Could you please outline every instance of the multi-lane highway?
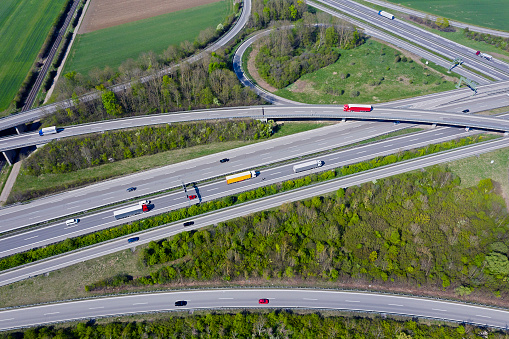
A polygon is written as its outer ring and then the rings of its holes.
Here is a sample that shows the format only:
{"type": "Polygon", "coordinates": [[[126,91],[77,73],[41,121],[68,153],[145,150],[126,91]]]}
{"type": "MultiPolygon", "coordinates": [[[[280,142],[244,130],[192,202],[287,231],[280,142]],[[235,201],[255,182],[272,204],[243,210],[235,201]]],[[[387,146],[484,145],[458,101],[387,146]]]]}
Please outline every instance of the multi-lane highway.
{"type": "MultiPolygon", "coordinates": [[[[259,143],[151,170],[116,179],[103,182],[34,201],[26,204],[0,209],[0,217],[3,221],[0,226],[0,234],[18,228],[52,219],[90,209],[176,187],[181,188],[183,183],[198,182],[223,175],[261,166],[343,146],[406,127],[402,124],[398,125],[386,124],[382,125],[365,122],[353,122],[344,124],[340,124],[259,143]],[[129,193],[125,189],[131,186],[137,187],[137,191],[129,193]],[[218,160],[226,157],[231,160],[227,163],[221,164],[218,160]]],[[[154,201],[156,208],[153,213],[160,213],[162,205],[154,201]]],[[[208,196],[201,192],[202,199],[211,200],[208,196]]],[[[165,207],[175,209],[173,202],[169,203],[165,207]]],[[[180,197],[186,197],[182,190],[180,197]]],[[[431,137],[425,141],[429,141],[435,139],[431,137]]]]}
{"type": "Polygon", "coordinates": [[[224,289],[220,290],[199,290],[130,295],[60,303],[0,311],[0,330],[4,330],[66,321],[136,313],[144,313],[166,311],[181,311],[224,308],[261,309],[273,308],[284,309],[292,308],[311,309],[324,309],[372,312],[444,320],[506,329],[509,325],[509,311],[494,308],[470,305],[462,303],[412,297],[370,293],[307,289],[224,289]],[[181,300],[188,301],[186,306],[175,306],[175,302],[181,300]],[[257,302],[261,299],[269,299],[269,303],[262,305],[257,302]]]}
{"type": "Polygon", "coordinates": [[[362,20],[374,26],[380,27],[413,43],[424,47],[432,51],[445,57],[451,61],[457,57],[462,57],[466,65],[496,80],[504,80],[509,79],[509,64],[497,60],[489,61],[474,55],[476,51],[421,28],[398,19],[390,20],[381,16],[373,9],[353,1],[347,0],[314,0],[335,9],[362,20]]]}
{"type": "MultiPolygon", "coordinates": [[[[220,164],[215,156],[214,162],[175,173],[161,180],[154,179],[154,183],[144,182],[139,184],[140,190],[154,189],[147,184],[162,185],[175,179],[175,176],[183,178],[199,178],[202,171],[209,171],[209,176],[220,175],[231,166],[237,166],[241,170],[243,166],[281,161],[297,154],[314,153],[320,149],[324,150],[332,146],[336,147],[364,139],[376,129],[376,134],[384,133],[382,126],[370,125],[362,126],[334,126],[327,131],[332,134],[320,137],[309,138],[305,135],[300,135],[300,140],[289,144],[272,147],[259,143],[255,149],[238,149],[243,156],[230,157],[228,164],[220,164]]],[[[152,199],[154,209],[147,213],[129,218],[129,220],[141,219],[164,212],[188,206],[193,203],[209,201],[256,188],[275,182],[292,179],[303,175],[303,173],[294,174],[292,168],[294,162],[272,168],[262,169],[256,179],[252,179],[232,185],[227,185],[225,180],[188,187],[186,193],[182,190],[152,199]],[[191,200],[187,199],[187,195],[197,195],[197,199],[191,200]]],[[[127,220],[115,220],[112,208],[82,218],[77,225],[66,225],[63,221],[49,226],[7,237],[0,238],[0,257],[42,246],[69,238],[125,223],[127,220]]],[[[339,167],[408,149],[425,146],[429,144],[452,139],[471,134],[461,129],[443,128],[393,138],[380,142],[317,156],[325,165],[320,170],[339,167]]],[[[1,229],[13,230],[15,221],[27,223],[26,216],[42,214],[41,209],[33,215],[25,210],[16,214],[12,219],[11,215],[1,216],[10,223],[1,229]]],[[[56,213],[61,213],[62,206],[72,209],[84,199],[76,197],[73,201],[66,203],[57,202],[58,208],[52,210],[56,213]]],[[[106,195],[105,201],[111,200],[114,195],[107,191],[99,191],[90,202],[101,204],[101,197],[106,195]]],[[[123,199],[127,195],[121,187],[115,190],[123,199]]],[[[385,132],[398,128],[399,126],[386,126],[385,132]]],[[[63,201],[56,195],[57,200],[63,201]]]]}
{"type": "MultiPolygon", "coordinates": [[[[509,147],[509,138],[503,138],[498,140],[487,142],[402,162],[361,173],[341,178],[283,193],[200,216],[194,217],[195,225],[183,229],[181,222],[143,232],[138,243],[146,243],[168,237],[180,232],[219,223],[237,217],[276,207],[288,201],[296,201],[333,192],[340,188],[348,187],[418,169],[504,148],[509,147]]],[[[121,238],[84,249],[79,251],[37,262],[33,264],[10,270],[0,274],[0,286],[5,285],[34,276],[72,265],[76,263],[119,251],[130,247],[125,238],[121,238]]],[[[247,180],[247,185],[231,192],[236,193],[246,190],[254,189],[260,186],[262,171],[256,179],[247,180]]],[[[263,180],[264,184],[272,184],[293,178],[293,174],[283,176],[279,173],[274,173],[276,178],[263,180]]],[[[364,150],[357,150],[357,157],[362,159],[364,150]]],[[[323,170],[333,166],[325,164],[323,170]]],[[[386,144],[384,148],[388,149],[392,146],[386,144]]]]}

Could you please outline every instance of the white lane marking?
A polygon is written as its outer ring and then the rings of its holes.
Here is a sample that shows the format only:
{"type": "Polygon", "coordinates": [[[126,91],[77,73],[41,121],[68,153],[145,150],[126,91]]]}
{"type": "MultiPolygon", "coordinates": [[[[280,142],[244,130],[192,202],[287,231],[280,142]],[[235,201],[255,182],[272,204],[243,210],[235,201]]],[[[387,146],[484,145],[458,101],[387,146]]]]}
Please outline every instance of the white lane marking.
{"type": "Polygon", "coordinates": [[[436,135],[440,135],[445,134],[443,132],[441,133],[434,134],[436,135]]]}
{"type": "Polygon", "coordinates": [[[393,145],[391,144],[384,146],[384,148],[391,147],[393,145]]]}
{"type": "Polygon", "coordinates": [[[317,299],[307,298],[303,298],[303,300],[308,300],[315,301],[319,299],[317,299]]]}
{"type": "Polygon", "coordinates": [[[360,302],[360,301],[349,300],[345,300],[345,302],[349,302],[353,303],[360,302]]]}
{"type": "Polygon", "coordinates": [[[220,299],[226,299],[224,300],[229,299],[235,299],[233,298],[217,298],[220,299]]]}
{"type": "Polygon", "coordinates": [[[390,306],[395,306],[402,307],[405,305],[395,304],[387,304],[390,306]]]}
{"type": "Polygon", "coordinates": [[[132,305],[144,305],[149,303],[135,303],[132,305]]]}
{"type": "Polygon", "coordinates": [[[447,310],[442,309],[438,309],[432,308],[432,310],[436,311],[447,312],[447,310]]]}
{"type": "Polygon", "coordinates": [[[274,175],[282,173],[282,171],[274,173],[271,174],[274,175]]]}
{"type": "Polygon", "coordinates": [[[76,224],[72,226],[69,226],[63,229],[65,229],[73,228],[79,225],[76,224]]]}
{"type": "Polygon", "coordinates": [[[219,187],[217,188],[208,189],[208,191],[213,191],[219,189],[219,187]]]}
{"type": "Polygon", "coordinates": [[[477,317],[490,318],[492,317],[481,315],[476,315],[477,317]]]}
{"type": "Polygon", "coordinates": [[[357,152],[357,154],[366,153],[368,151],[360,151],[362,152],[357,152]]]}
{"type": "Polygon", "coordinates": [[[107,216],[103,218],[102,219],[110,218],[109,217],[111,216],[107,216]]]}
{"type": "Polygon", "coordinates": [[[53,312],[49,313],[45,313],[44,315],[49,315],[58,314],[61,312],[53,312]]]}
{"type": "Polygon", "coordinates": [[[37,235],[35,236],[24,239],[24,240],[28,240],[39,237],[37,235]]]}
{"type": "Polygon", "coordinates": [[[410,140],[408,141],[414,141],[421,140],[419,138],[415,138],[410,140]]]}
{"type": "Polygon", "coordinates": [[[98,309],[102,309],[105,307],[93,307],[88,309],[90,309],[91,310],[98,309]]]}
{"type": "Polygon", "coordinates": [[[14,318],[9,318],[7,319],[0,319],[0,322],[4,321],[8,321],[16,319],[14,318]]]}

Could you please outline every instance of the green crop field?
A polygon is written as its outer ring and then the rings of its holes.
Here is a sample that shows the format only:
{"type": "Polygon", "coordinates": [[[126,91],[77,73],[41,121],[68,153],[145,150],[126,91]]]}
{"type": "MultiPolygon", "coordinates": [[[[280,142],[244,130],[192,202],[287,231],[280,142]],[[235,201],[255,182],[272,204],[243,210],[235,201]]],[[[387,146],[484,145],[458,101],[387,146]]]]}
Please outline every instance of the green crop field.
{"type": "Polygon", "coordinates": [[[297,82],[275,92],[278,96],[301,102],[312,104],[332,104],[365,103],[371,104],[417,96],[454,89],[455,85],[451,78],[446,77],[414,61],[396,62],[396,54],[403,56],[397,51],[370,38],[366,43],[352,50],[339,50],[341,55],[337,62],[314,72],[302,76],[297,82]]]}
{"type": "Polygon", "coordinates": [[[399,0],[387,0],[390,2],[410,8],[462,22],[501,30],[509,31],[509,2],[506,0],[437,0],[432,1],[412,0],[407,0],[403,2],[399,0]]]}
{"type": "Polygon", "coordinates": [[[50,29],[53,22],[64,5],[65,0],[0,0],[0,111],[7,109],[10,103],[16,94],[35,60],[40,49],[50,29]]]}
{"type": "Polygon", "coordinates": [[[70,56],[66,63],[64,73],[75,71],[86,75],[93,68],[102,68],[109,66],[115,69],[124,61],[130,58],[137,59],[142,52],[152,51],[159,54],[169,46],[187,40],[193,42],[201,30],[211,27],[216,27],[231,11],[230,1],[221,1],[189,9],[157,16],[92,32],[79,35],[72,48],[70,56]]]}

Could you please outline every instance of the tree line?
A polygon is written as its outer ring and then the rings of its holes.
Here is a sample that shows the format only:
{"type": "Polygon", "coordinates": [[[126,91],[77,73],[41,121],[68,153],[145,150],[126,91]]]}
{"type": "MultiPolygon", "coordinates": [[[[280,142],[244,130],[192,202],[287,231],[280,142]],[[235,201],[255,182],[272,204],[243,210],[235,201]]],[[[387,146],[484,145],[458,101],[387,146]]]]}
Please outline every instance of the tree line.
{"type": "Polygon", "coordinates": [[[23,174],[38,176],[45,173],[66,173],[111,162],[153,154],[161,152],[217,142],[240,140],[253,140],[269,138],[273,133],[276,126],[274,122],[264,123],[254,120],[232,120],[226,121],[169,124],[164,127],[147,127],[130,130],[111,131],[82,137],[69,138],[48,144],[23,162],[23,174]]]}
{"type": "Polygon", "coordinates": [[[312,72],[336,62],[340,55],[336,47],[347,49],[353,48],[363,43],[364,39],[360,33],[350,25],[338,19],[332,19],[328,16],[304,13],[303,18],[297,22],[292,29],[278,28],[258,42],[259,51],[255,59],[255,64],[261,77],[276,88],[283,88],[294,82],[303,75],[312,72]]]}
{"type": "Polygon", "coordinates": [[[477,186],[465,189],[458,188],[460,180],[451,173],[437,168],[421,173],[405,174],[337,191],[333,197],[316,197],[302,201],[286,203],[275,211],[265,211],[223,223],[208,229],[180,233],[169,239],[151,243],[140,254],[140,258],[146,265],[167,264],[152,272],[150,276],[127,277],[128,285],[146,285],[205,280],[241,281],[253,278],[340,281],[344,279],[360,279],[381,283],[388,281],[410,285],[435,286],[454,289],[461,287],[490,291],[499,296],[508,292],[509,263],[507,242],[509,237],[508,217],[503,199],[495,193],[491,179],[481,180],[477,186]]]}
{"type": "Polygon", "coordinates": [[[509,52],[509,38],[505,38],[498,36],[491,35],[491,34],[472,31],[471,32],[467,26],[463,31],[463,35],[469,39],[476,41],[481,41],[493,46],[494,46],[507,52],[509,52]]]}
{"type": "Polygon", "coordinates": [[[159,316],[154,320],[122,321],[114,320],[106,323],[82,322],[75,325],[43,326],[0,334],[0,338],[11,339],[29,338],[34,339],[56,338],[67,339],[90,338],[121,338],[125,339],[136,338],[249,338],[352,338],[360,339],[371,338],[419,339],[438,338],[490,338],[495,339],[507,337],[507,333],[500,330],[493,330],[469,325],[433,324],[412,320],[405,320],[388,317],[355,315],[340,316],[333,314],[324,314],[320,312],[296,312],[279,310],[268,312],[245,311],[239,312],[213,312],[193,315],[173,314],[159,316]]]}
{"type": "MultiPolygon", "coordinates": [[[[471,144],[484,140],[483,135],[445,142],[437,145],[430,145],[425,148],[404,152],[346,166],[317,174],[312,174],[293,180],[289,180],[268,186],[262,187],[235,195],[190,206],[190,207],[172,211],[138,221],[133,222],[75,238],[69,238],[62,242],[16,254],[0,259],[0,271],[42,259],[116,238],[148,229],[230,206],[240,203],[272,195],[297,188],[307,186],[313,183],[320,182],[398,162],[441,151],[471,144]]],[[[108,282],[102,281],[87,287],[88,290],[108,286],[108,282]]],[[[153,284],[153,280],[147,279],[142,283],[153,284]]]]}

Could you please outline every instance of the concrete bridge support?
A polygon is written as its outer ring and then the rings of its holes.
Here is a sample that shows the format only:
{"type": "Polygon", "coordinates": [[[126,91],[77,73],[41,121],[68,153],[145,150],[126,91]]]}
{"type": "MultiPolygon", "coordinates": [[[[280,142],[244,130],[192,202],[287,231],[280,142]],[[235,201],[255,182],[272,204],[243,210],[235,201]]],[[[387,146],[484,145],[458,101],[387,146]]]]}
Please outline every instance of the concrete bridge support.
{"type": "Polygon", "coordinates": [[[7,161],[9,165],[13,165],[14,164],[18,153],[17,150],[8,150],[2,152],[7,161]]]}
{"type": "Polygon", "coordinates": [[[27,127],[26,124],[22,124],[20,125],[19,125],[15,127],[17,134],[21,134],[21,133],[25,132],[27,127]]]}

